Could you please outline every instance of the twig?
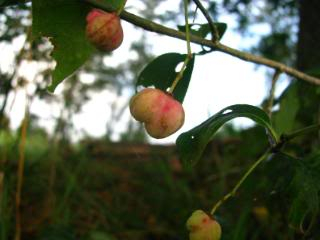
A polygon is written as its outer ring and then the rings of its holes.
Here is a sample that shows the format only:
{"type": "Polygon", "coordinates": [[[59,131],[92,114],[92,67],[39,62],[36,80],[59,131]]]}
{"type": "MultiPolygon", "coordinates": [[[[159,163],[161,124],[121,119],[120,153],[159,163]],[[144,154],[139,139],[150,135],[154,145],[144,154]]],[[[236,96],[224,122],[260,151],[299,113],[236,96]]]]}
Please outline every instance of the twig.
{"type": "Polygon", "coordinates": [[[28,102],[26,105],[25,116],[22,123],[21,128],[21,135],[19,149],[19,158],[18,165],[17,178],[16,201],[16,221],[15,236],[14,240],[20,240],[21,238],[21,214],[20,210],[21,202],[21,195],[23,183],[24,170],[25,156],[25,147],[27,130],[28,118],[28,102]]]}
{"type": "Polygon", "coordinates": [[[168,91],[169,93],[173,93],[174,90],[176,86],[183,76],[184,70],[186,69],[187,65],[192,57],[192,54],[190,58],[188,54],[183,64],[183,65],[180,70],[173,82],[169,90],[168,91]]]}
{"type": "Polygon", "coordinates": [[[228,193],[214,205],[211,211],[211,215],[214,215],[215,212],[225,201],[234,196],[240,187],[250,174],[254,171],[257,166],[273,152],[278,152],[285,143],[291,140],[296,137],[310,133],[316,131],[320,129],[320,124],[316,124],[316,125],[309,126],[305,128],[301,129],[300,129],[289,134],[283,134],[281,137],[281,141],[274,147],[270,148],[252,165],[236,185],[232,190],[228,193]]]}
{"type": "Polygon", "coordinates": [[[275,89],[277,81],[278,80],[280,75],[281,75],[281,72],[279,70],[275,70],[275,72],[272,79],[270,91],[269,96],[267,107],[267,112],[270,118],[271,118],[272,112],[273,103],[274,101],[275,89]]]}
{"type": "Polygon", "coordinates": [[[302,135],[308,134],[308,133],[316,131],[320,129],[320,124],[314,124],[316,125],[312,125],[295,131],[289,134],[283,134],[282,138],[286,141],[288,141],[292,140],[292,139],[302,135]]]}
{"type": "MultiPolygon", "coordinates": [[[[222,44],[211,41],[194,35],[190,35],[190,41],[200,45],[209,47],[217,51],[223,52],[232,56],[242,59],[242,60],[270,67],[285,73],[291,76],[308,82],[313,84],[320,85],[320,79],[304,73],[296,69],[279,62],[237,50],[222,44]]],[[[142,28],[148,31],[155,32],[164,35],[183,40],[187,39],[185,33],[172,29],[135,15],[126,11],[122,11],[120,17],[124,20],[142,28]]],[[[81,0],[86,2],[95,7],[100,8],[106,11],[115,11],[115,9],[110,8],[106,2],[99,0],[81,0]]],[[[17,0],[14,2],[3,6],[7,6],[17,4],[17,0]]],[[[23,3],[30,2],[30,0],[25,0],[21,2],[23,3]]]]}
{"type": "MultiPolygon", "coordinates": [[[[220,43],[216,43],[210,40],[205,39],[194,35],[190,35],[190,41],[194,43],[212,48],[217,51],[223,52],[246,61],[252,62],[257,64],[264,65],[276,69],[289,75],[308,82],[313,84],[320,85],[320,79],[309,75],[302,72],[296,69],[286,66],[285,64],[262,57],[247,53],[227,46],[220,43]]],[[[135,15],[126,11],[122,11],[120,17],[124,20],[142,28],[148,31],[155,32],[164,35],[183,40],[187,39],[186,38],[186,34],[182,32],[172,29],[156,23],[135,15]]],[[[113,11],[105,3],[99,0],[84,0],[94,6],[102,9],[106,11],[113,11]]]]}
{"type": "Polygon", "coordinates": [[[190,40],[189,22],[188,19],[188,4],[187,0],[184,0],[184,9],[185,19],[186,33],[187,51],[187,55],[181,68],[179,72],[173,82],[168,92],[170,93],[174,93],[173,92],[179,81],[180,81],[187,66],[187,65],[192,57],[191,47],[190,40]]]}
{"type": "Polygon", "coordinates": [[[217,27],[212,20],[212,19],[208,13],[208,11],[207,11],[199,0],[193,0],[196,5],[200,10],[206,19],[208,23],[212,34],[212,38],[213,42],[218,43],[219,39],[220,39],[220,35],[217,27]]]}
{"type": "Polygon", "coordinates": [[[282,149],[285,144],[295,138],[300,136],[305,135],[312,132],[319,131],[320,129],[320,124],[316,124],[314,125],[313,125],[300,129],[288,134],[283,134],[280,136],[280,140],[272,149],[273,152],[278,152],[282,149]]]}
{"type": "Polygon", "coordinates": [[[262,161],[266,159],[269,154],[271,149],[269,149],[253,164],[243,176],[233,189],[221,199],[215,204],[210,213],[212,214],[210,215],[214,215],[215,211],[227,200],[235,195],[237,191],[240,187],[242,184],[247,178],[255,169],[262,161]]]}
{"type": "Polygon", "coordinates": [[[191,52],[190,35],[189,23],[188,18],[188,0],[184,0],[184,12],[185,18],[186,34],[187,50],[188,57],[191,57],[192,53],[191,52]]]}

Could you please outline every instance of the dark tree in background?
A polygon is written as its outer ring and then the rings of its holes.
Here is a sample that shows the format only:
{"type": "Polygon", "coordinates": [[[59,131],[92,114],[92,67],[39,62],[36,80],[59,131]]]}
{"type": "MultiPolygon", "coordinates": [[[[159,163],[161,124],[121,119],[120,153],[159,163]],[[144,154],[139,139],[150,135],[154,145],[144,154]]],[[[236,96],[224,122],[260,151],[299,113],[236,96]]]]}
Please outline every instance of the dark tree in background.
{"type": "Polygon", "coordinates": [[[297,65],[300,70],[306,71],[319,70],[320,66],[320,52],[315,50],[320,48],[320,32],[317,28],[320,24],[320,20],[318,15],[320,10],[320,2],[315,0],[299,0],[299,18],[300,20],[299,25],[299,29],[297,49],[297,65]]]}
{"type": "MultiPolygon", "coordinates": [[[[316,50],[320,48],[320,32],[317,28],[320,24],[319,12],[320,10],[320,2],[315,0],[299,0],[299,16],[300,20],[299,25],[299,30],[297,48],[297,66],[300,70],[311,73],[317,76],[320,76],[320,52],[316,50]]],[[[306,125],[312,122],[320,123],[320,88],[302,83],[299,82],[299,93],[298,97],[300,105],[300,114],[297,119],[306,125]]],[[[319,145],[319,139],[317,141],[319,145]]]]}

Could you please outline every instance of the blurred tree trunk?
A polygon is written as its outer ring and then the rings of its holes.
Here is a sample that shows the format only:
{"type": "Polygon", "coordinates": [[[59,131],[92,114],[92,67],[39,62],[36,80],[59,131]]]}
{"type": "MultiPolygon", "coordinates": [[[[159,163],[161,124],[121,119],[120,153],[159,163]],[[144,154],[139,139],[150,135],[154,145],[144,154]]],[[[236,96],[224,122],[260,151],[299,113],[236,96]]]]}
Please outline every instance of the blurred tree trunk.
{"type": "MultiPolygon", "coordinates": [[[[299,16],[300,18],[297,51],[297,65],[298,69],[316,76],[320,78],[320,30],[319,32],[320,20],[319,16],[320,10],[320,0],[299,0],[299,16]]],[[[304,126],[313,124],[320,123],[320,87],[302,81],[298,81],[298,95],[300,103],[300,109],[297,118],[298,122],[304,126]]],[[[313,137],[306,136],[307,142],[315,147],[319,146],[319,133],[313,137]]]]}
{"type": "Polygon", "coordinates": [[[300,0],[299,3],[300,3],[299,14],[300,19],[298,41],[298,52],[297,65],[300,70],[305,71],[310,71],[316,69],[320,69],[320,33],[319,29],[320,23],[320,19],[319,15],[320,11],[320,0],[300,0]]]}

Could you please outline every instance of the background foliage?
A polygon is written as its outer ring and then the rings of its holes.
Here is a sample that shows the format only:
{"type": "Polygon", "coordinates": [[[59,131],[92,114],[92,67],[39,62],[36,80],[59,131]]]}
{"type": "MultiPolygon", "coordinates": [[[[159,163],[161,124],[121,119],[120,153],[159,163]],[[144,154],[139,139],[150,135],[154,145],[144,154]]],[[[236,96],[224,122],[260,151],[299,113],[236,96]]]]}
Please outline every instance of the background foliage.
{"type": "MultiPolygon", "coordinates": [[[[37,125],[42,116],[29,115],[28,119],[27,140],[25,150],[25,173],[21,208],[22,218],[22,239],[87,239],[98,240],[121,239],[187,239],[185,221],[194,209],[210,210],[214,203],[230,190],[254,161],[265,151],[270,142],[264,128],[256,126],[243,130],[236,129],[227,123],[212,139],[212,132],[207,136],[200,134],[206,141],[201,146],[201,159],[195,167],[184,169],[180,163],[177,149],[173,146],[153,146],[146,143],[146,137],[140,126],[130,121],[118,144],[110,142],[114,124],[121,116],[125,105],[113,109],[113,113],[107,124],[105,137],[101,139],[86,138],[77,143],[72,143],[72,118],[90,98],[92,93],[107,89],[121,96],[128,89],[133,92],[136,79],[147,63],[154,59],[142,34],[140,39],[132,42],[131,48],[139,57],[113,67],[104,65],[105,54],[95,53],[78,72],[68,78],[63,85],[63,92],[61,100],[45,92],[53,73],[53,87],[84,62],[93,51],[83,37],[84,16],[89,7],[74,0],[68,5],[59,0],[44,4],[40,1],[6,7],[17,1],[0,0],[0,44],[9,45],[23,36],[26,40],[8,68],[0,67],[0,124],[0,240],[14,239],[16,215],[14,203],[16,190],[21,128],[15,131],[9,128],[8,105],[9,95],[24,89],[30,102],[40,99],[49,103],[60,104],[60,114],[55,120],[55,134],[49,134],[37,125]],[[34,88],[28,88],[28,81],[18,71],[26,61],[36,63],[36,73],[32,82],[34,88]],[[50,38],[56,49],[52,55],[59,62],[54,71],[54,64],[50,54],[52,47],[44,38],[34,38],[40,34],[50,38]],[[81,46],[84,50],[77,55],[68,56],[63,52],[75,46],[81,46]],[[81,74],[94,74],[94,81],[86,83],[81,82],[81,74]],[[69,46],[59,47],[69,37],[75,41],[69,46]],[[31,33],[31,5],[33,9],[33,25],[31,33]],[[70,19],[62,24],[59,19],[70,19]]],[[[223,239],[319,239],[320,144],[319,131],[314,131],[291,140],[268,157],[244,183],[234,198],[224,203],[215,215],[223,228],[223,239]]],[[[254,34],[254,27],[264,25],[269,29],[254,46],[247,50],[297,67],[301,70],[319,76],[320,52],[315,50],[320,42],[320,32],[314,27],[319,25],[320,2],[316,0],[278,0],[266,1],[244,0],[226,0],[222,1],[209,1],[207,7],[216,21],[225,13],[238,19],[237,32],[246,38],[254,34]]],[[[255,109],[248,112],[258,111],[253,119],[259,123],[280,135],[315,124],[319,124],[320,108],[320,88],[293,79],[279,98],[275,99],[271,118],[255,109]]],[[[139,10],[139,15],[165,23],[171,23],[184,16],[167,9],[166,14],[158,15],[156,9],[162,1],[141,1],[144,7],[139,10]]],[[[232,114],[225,116],[223,110],[195,130],[211,129],[214,133],[232,114]],[[215,119],[222,119],[218,126],[215,119]]],[[[178,96],[182,102],[185,92],[185,88],[178,96]]],[[[268,111],[268,99],[261,106],[268,111]]],[[[149,85],[140,77],[138,84],[149,85]]],[[[199,152],[186,153],[187,158],[199,152]]]]}

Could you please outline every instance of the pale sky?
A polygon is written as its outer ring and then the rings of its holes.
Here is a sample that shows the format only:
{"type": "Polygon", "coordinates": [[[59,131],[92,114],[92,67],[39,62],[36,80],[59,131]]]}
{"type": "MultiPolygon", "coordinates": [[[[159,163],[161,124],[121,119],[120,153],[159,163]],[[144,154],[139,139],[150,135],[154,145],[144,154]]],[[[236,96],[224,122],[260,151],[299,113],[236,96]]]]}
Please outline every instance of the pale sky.
{"type": "MultiPolygon", "coordinates": [[[[230,105],[237,104],[244,104],[259,105],[262,101],[268,92],[269,87],[266,80],[266,67],[261,67],[257,69],[255,65],[216,51],[205,56],[197,57],[190,85],[183,105],[185,110],[185,125],[175,134],[162,140],[150,139],[152,143],[160,144],[163,143],[173,143],[179,134],[192,128],[204,121],[218,111],[230,105]]],[[[94,137],[99,137],[105,134],[106,128],[106,123],[111,110],[109,106],[114,101],[116,94],[106,90],[94,95],[91,101],[84,105],[81,113],[76,115],[73,120],[77,133],[76,138],[83,136],[83,133],[88,134],[94,137]]],[[[153,33],[147,33],[148,42],[152,45],[154,54],[159,55],[169,52],[175,52],[186,53],[186,45],[183,41],[153,33]]],[[[31,111],[42,117],[41,118],[40,124],[47,128],[50,133],[53,129],[54,125],[51,116],[58,116],[60,111],[58,106],[49,106],[43,102],[37,101],[32,104],[31,111]]],[[[242,48],[250,46],[256,39],[244,39],[239,35],[233,32],[232,29],[235,25],[234,19],[228,17],[224,17],[219,20],[226,22],[229,28],[223,38],[222,43],[234,48],[242,48]]],[[[113,65],[117,62],[125,61],[128,57],[128,50],[134,36],[138,37],[137,31],[128,23],[122,22],[125,35],[123,45],[113,53],[112,58],[113,65]]],[[[19,92],[16,97],[11,113],[12,121],[12,127],[16,129],[19,125],[23,116],[24,97],[24,92],[19,92]]],[[[284,75],[280,80],[277,90],[277,95],[283,90],[287,81],[287,76],[284,75]]],[[[126,104],[133,93],[128,93],[116,101],[121,105],[126,104]]],[[[251,124],[250,120],[240,119],[235,121],[235,124],[240,127],[244,127],[251,124]]],[[[120,133],[126,128],[126,121],[121,121],[113,127],[120,133]]],[[[11,56],[9,51],[1,54],[0,59],[1,62],[5,61],[11,56]]],[[[262,26],[254,30],[261,34],[269,30],[262,26]]],[[[129,110],[127,106],[123,119],[128,119],[129,115],[129,110]]],[[[197,45],[192,45],[192,50],[196,52],[200,49],[197,45]]],[[[133,0],[128,2],[134,5],[140,1],[133,0]]],[[[61,92],[58,88],[55,93],[58,97],[61,92]]],[[[25,75],[32,75],[28,70],[25,75]]],[[[174,7],[171,0],[170,8],[174,7]]],[[[13,95],[9,100],[13,101],[13,95]]],[[[175,23],[169,26],[174,27],[175,23]]],[[[161,9],[165,9],[165,4],[161,9]]]]}

